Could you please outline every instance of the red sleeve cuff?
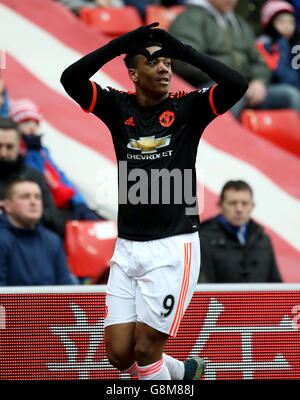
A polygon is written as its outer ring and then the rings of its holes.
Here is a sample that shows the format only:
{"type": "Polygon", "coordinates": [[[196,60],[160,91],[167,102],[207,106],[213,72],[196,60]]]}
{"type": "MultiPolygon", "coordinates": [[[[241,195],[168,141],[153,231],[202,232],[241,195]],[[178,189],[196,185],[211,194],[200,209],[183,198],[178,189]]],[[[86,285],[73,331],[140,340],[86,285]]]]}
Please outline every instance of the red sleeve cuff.
{"type": "Polygon", "coordinates": [[[89,82],[92,84],[93,93],[92,95],[92,99],[89,109],[87,110],[83,108],[82,108],[84,112],[89,113],[93,112],[96,102],[97,98],[97,89],[95,83],[92,81],[89,82]]]}
{"type": "Polygon", "coordinates": [[[217,83],[216,85],[212,86],[209,93],[209,102],[212,110],[214,114],[218,116],[223,115],[218,113],[217,113],[213,100],[213,92],[216,87],[217,87],[217,83]]]}

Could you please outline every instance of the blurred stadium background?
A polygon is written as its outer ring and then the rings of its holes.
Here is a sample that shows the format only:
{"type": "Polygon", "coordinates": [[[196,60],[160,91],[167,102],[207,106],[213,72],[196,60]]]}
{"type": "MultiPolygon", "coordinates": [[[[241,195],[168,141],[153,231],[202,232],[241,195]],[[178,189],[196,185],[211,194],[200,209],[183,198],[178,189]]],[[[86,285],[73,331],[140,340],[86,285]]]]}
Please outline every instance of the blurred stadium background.
{"type": "MultiPolygon", "coordinates": [[[[103,45],[124,28],[122,24],[107,24],[106,31],[102,32],[86,24],[88,17],[83,15],[81,19],[57,2],[50,0],[0,0],[0,49],[5,68],[1,72],[11,98],[28,97],[38,104],[44,116],[41,130],[44,134],[44,144],[50,148],[53,158],[77,185],[86,197],[90,206],[112,221],[116,221],[117,201],[116,161],[111,138],[106,126],[95,117],[85,114],[65,93],[60,83],[60,75],[65,68],[85,54],[103,45]]],[[[272,239],[281,275],[285,283],[295,284],[300,282],[300,141],[295,135],[300,134],[299,121],[289,113],[266,113],[260,114],[245,114],[243,124],[239,123],[228,113],[214,121],[206,130],[200,143],[197,165],[202,220],[212,216],[217,212],[218,195],[223,184],[230,179],[244,179],[254,188],[256,206],[253,216],[265,229],[272,239]]],[[[133,89],[122,60],[118,58],[103,67],[93,78],[100,84],[122,90],[133,89]]],[[[171,90],[192,89],[186,82],[174,76],[171,90]]],[[[293,305],[300,304],[299,287],[295,285],[298,290],[280,317],[291,311],[293,305]]],[[[193,308],[194,318],[204,319],[208,309],[209,297],[202,311],[193,308]]],[[[290,378],[300,378],[299,367],[300,354],[298,345],[299,361],[292,361],[298,365],[290,378]]],[[[299,343],[298,333],[289,343],[299,343]]],[[[7,308],[15,297],[6,299],[7,308]]],[[[271,357],[276,356],[276,349],[269,352],[271,357]]],[[[186,355],[179,349],[175,355],[186,355]]],[[[108,14],[101,19],[105,21],[110,18],[108,14]]],[[[39,379],[36,375],[28,379],[39,379]]],[[[0,294],[5,297],[5,289],[0,294]]],[[[13,375],[7,375],[10,380],[13,375]]],[[[263,324],[262,320],[256,324],[263,324]]]]}

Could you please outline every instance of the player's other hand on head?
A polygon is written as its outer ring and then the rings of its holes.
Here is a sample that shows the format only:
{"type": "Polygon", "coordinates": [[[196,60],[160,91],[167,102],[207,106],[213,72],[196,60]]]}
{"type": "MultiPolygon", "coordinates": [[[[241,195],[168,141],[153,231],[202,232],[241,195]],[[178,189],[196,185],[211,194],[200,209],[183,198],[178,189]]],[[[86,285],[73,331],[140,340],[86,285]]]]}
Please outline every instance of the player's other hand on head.
{"type": "Polygon", "coordinates": [[[147,44],[151,41],[151,30],[159,25],[158,21],[153,23],[145,26],[142,26],[123,35],[113,40],[112,42],[118,45],[120,54],[141,54],[149,58],[150,56],[149,52],[146,49],[147,44]]]}
{"type": "Polygon", "coordinates": [[[151,59],[162,57],[178,59],[183,59],[186,48],[185,44],[181,41],[163,29],[155,28],[149,33],[150,39],[152,41],[155,43],[160,44],[162,48],[158,50],[151,55],[151,59]]]}

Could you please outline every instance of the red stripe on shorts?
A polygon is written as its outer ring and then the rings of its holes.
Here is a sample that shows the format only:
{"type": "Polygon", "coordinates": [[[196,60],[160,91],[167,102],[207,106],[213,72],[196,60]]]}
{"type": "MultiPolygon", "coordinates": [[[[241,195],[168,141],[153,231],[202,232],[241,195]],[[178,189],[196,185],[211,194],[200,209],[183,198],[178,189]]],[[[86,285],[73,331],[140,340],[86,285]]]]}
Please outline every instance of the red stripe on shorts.
{"type": "Polygon", "coordinates": [[[174,337],[176,336],[179,326],[181,320],[183,316],[184,308],[185,301],[189,284],[190,270],[191,263],[192,243],[184,243],[184,272],[179,299],[175,315],[169,334],[174,337]]]}

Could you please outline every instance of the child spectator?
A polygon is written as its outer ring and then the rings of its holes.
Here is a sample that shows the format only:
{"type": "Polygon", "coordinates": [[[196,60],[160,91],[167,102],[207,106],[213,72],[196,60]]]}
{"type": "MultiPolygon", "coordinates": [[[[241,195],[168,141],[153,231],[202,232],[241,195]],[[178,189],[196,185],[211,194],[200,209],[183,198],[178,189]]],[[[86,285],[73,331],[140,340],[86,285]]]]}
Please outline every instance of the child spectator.
{"type": "MultiPolygon", "coordinates": [[[[191,45],[196,49],[218,59],[239,72],[249,81],[249,87],[245,95],[230,110],[237,119],[244,108],[258,109],[293,109],[300,112],[300,98],[298,89],[289,84],[270,82],[272,75],[263,57],[256,48],[254,31],[244,19],[235,12],[237,0],[186,0],[186,10],[174,19],[169,28],[170,33],[185,43],[191,45]]],[[[176,59],[173,66],[173,71],[194,86],[198,88],[214,85],[210,78],[201,71],[188,64],[176,59]]]]}
{"type": "Polygon", "coordinates": [[[10,116],[17,124],[23,140],[23,151],[25,155],[25,161],[26,165],[39,171],[43,174],[48,185],[49,190],[51,193],[56,207],[60,209],[67,221],[72,219],[79,220],[94,220],[103,219],[97,213],[87,207],[86,202],[84,198],[77,188],[55,164],[50,154],[49,149],[41,144],[42,136],[39,132],[39,125],[42,119],[42,115],[39,110],[36,104],[27,99],[20,99],[12,101],[10,112],[10,116]]]}
{"type": "MultiPolygon", "coordinates": [[[[285,1],[270,0],[261,8],[261,23],[264,30],[264,35],[260,36],[257,41],[257,47],[263,56],[268,66],[272,72],[272,79],[274,83],[288,84],[300,90],[300,74],[299,69],[293,68],[292,59],[295,55],[292,51],[293,46],[300,43],[299,34],[296,30],[296,26],[295,9],[291,4],[285,1]]],[[[300,91],[298,95],[300,99],[300,91]]]]}

